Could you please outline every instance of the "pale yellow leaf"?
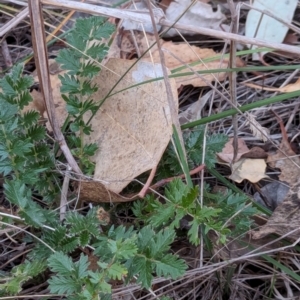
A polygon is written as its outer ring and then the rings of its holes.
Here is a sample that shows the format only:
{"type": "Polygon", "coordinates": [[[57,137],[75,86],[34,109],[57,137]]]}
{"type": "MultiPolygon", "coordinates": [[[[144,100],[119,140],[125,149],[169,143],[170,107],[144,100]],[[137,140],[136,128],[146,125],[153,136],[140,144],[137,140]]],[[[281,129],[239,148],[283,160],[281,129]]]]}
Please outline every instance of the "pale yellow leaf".
{"type": "Polygon", "coordinates": [[[245,179],[249,180],[250,182],[255,183],[259,181],[264,178],[265,178],[269,177],[265,174],[266,164],[266,163],[264,159],[254,159],[242,158],[237,162],[232,165],[232,173],[230,177],[229,178],[236,182],[240,183],[241,182],[245,179]]]}

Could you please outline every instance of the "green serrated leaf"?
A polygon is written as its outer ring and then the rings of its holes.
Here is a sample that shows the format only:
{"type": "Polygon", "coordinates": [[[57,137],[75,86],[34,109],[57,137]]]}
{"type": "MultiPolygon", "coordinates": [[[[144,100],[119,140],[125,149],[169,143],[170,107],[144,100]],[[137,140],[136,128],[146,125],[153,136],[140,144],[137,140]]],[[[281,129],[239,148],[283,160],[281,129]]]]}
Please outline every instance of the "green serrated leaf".
{"type": "MultiPolygon", "coordinates": [[[[99,66],[95,65],[91,62],[86,62],[88,63],[83,64],[81,71],[80,76],[86,77],[91,79],[99,73],[101,69],[99,66]]],[[[89,54],[88,55],[89,50],[88,49],[87,54],[88,56],[89,54]]]]}
{"type": "Polygon", "coordinates": [[[114,280],[121,280],[123,276],[126,276],[128,272],[126,268],[120,264],[119,263],[115,263],[111,265],[107,270],[109,278],[113,279],[114,280]]]}
{"type": "Polygon", "coordinates": [[[94,36],[96,39],[109,38],[111,34],[115,31],[115,26],[114,26],[110,23],[107,22],[97,28],[94,33],[94,36]]]}
{"type": "Polygon", "coordinates": [[[83,80],[82,87],[81,91],[82,95],[91,95],[96,92],[97,92],[98,89],[95,84],[92,84],[90,80],[85,80],[84,82],[83,80]]]}
{"type": "Polygon", "coordinates": [[[23,116],[22,117],[22,121],[23,125],[27,128],[36,124],[37,124],[38,121],[40,117],[40,115],[37,111],[33,110],[25,112],[23,116]]]}
{"type": "Polygon", "coordinates": [[[79,126],[78,122],[73,122],[71,123],[70,124],[70,130],[73,132],[78,132],[80,129],[80,124],[79,126]]]}
{"type": "Polygon", "coordinates": [[[20,181],[15,179],[16,180],[6,180],[4,186],[4,192],[8,201],[9,201],[13,204],[15,204],[19,207],[23,209],[25,208],[28,202],[31,197],[31,192],[30,190],[26,188],[25,184],[20,181]]]}
{"type": "Polygon", "coordinates": [[[91,144],[88,144],[84,145],[84,153],[89,156],[93,156],[96,152],[98,149],[98,145],[95,143],[91,144]]]}
{"type": "Polygon", "coordinates": [[[18,64],[14,66],[13,67],[10,72],[10,75],[13,80],[16,80],[21,77],[21,76],[23,72],[23,68],[24,68],[23,64],[18,64]]]}
{"type": "Polygon", "coordinates": [[[29,142],[29,139],[25,140],[17,140],[13,141],[12,145],[11,146],[11,152],[14,154],[20,156],[18,157],[26,156],[27,153],[30,152],[30,151],[33,146],[33,144],[29,142]]]}
{"type": "Polygon", "coordinates": [[[58,273],[62,276],[70,276],[70,274],[73,270],[74,272],[74,264],[69,256],[66,255],[61,252],[56,252],[49,257],[48,261],[48,265],[51,271],[54,272],[58,273]]]}
{"type": "Polygon", "coordinates": [[[88,274],[88,265],[89,267],[88,257],[82,254],[81,255],[79,261],[75,262],[74,266],[75,272],[75,276],[79,279],[81,279],[85,278],[88,274]]]}
{"type": "Polygon", "coordinates": [[[185,260],[179,259],[175,256],[171,254],[166,254],[166,255],[162,257],[160,261],[156,260],[155,263],[155,269],[158,276],[171,277],[172,279],[176,279],[184,274],[187,268],[187,266],[184,261],[185,260]]]}
{"type": "Polygon", "coordinates": [[[25,91],[21,93],[18,100],[18,105],[20,109],[22,109],[32,101],[32,97],[29,92],[30,91],[25,91]]]}
{"type": "Polygon", "coordinates": [[[61,87],[61,93],[80,93],[81,91],[81,86],[79,80],[74,77],[76,76],[65,74],[63,76],[61,75],[58,76],[61,81],[62,86],[61,87]]]}
{"type": "MultiPolygon", "coordinates": [[[[86,54],[96,60],[102,61],[101,60],[107,55],[109,48],[104,44],[99,44],[95,43],[87,50],[86,54]]],[[[98,73],[100,71],[99,69],[98,73]]]]}
{"type": "Polygon", "coordinates": [[[63,294],[70,295],[74,293],[80,292],[81,288],[82,287],[81,282],[77,282],[71,277],[65,277],[60,275],[58,276],[54,276],[52,277],[48,280],[50,292],[56,294],[63,294]]]}
{"type": "Polygon", "coordinates": [[[46,134],[45,128],[38,125],[37,125],[30,127],[27,134],[28,138],[29,138],[33,141],[39,141],[45,138],[46,134]]]}
{"type": "Polygon", "coordinates": [[[169,250],[170,249],[170,245],[174,240],[176,236],[176,234],[174,230],[167,228],[165,228],[165,229],[158,232],[155,236],[154,241],[151,245],[151,256],[155,258],[158,255],[169,250]]]}
{"type": "Polygon", "coordinates": [[[142,287],[149,289],[151,287],[151,283],[153,278],[152,273],[152,262],[143,257],[136,257],[133,262],[133,263],[138,274],[137,282],[140,283],[141,283],[142,287]]]}
{"type": "Polygon", "coordinates": [[[188,232],[189,241],[194,245],[196,246],[199,245],[200,241],[199,234],[199,227],[200,225],[195,219],[192,223],[191,221],[191,226],[188,232]]]}
{"type": "MultiPolygon", "coordinates": [[[[62,49],[59,53],[56,59],[56,61],[60,64],[62,69],[67,70],[68,70],[69,75],[76,75],[80,72],[81,68],[80,54],[75,52],[71,49],[62,49]]],[[[62,80],[62,85],[64,85],[63,81],[62,80]]],[[[65,76],[67,76],[66,73],[65,76]]]]}
{"type": "Polygon", "coordinates": [[[22,75],[21,73],[19,78],[20,79],[16,80],[15,87],[16,87],[18,91],[24,91],[31,87],[33,85],[34,81],[33,77],[31,76],[26,75],[20,76],[22,75]]]}
{"type": "Polygon", "coordinates": [[[12,167],[11,163],[9,159],[5,159],[1,161],[0,162],[0,173],[4,176],[6,176],[12,172],[12,167]]]}
{"type": "Polygon", "coordinates": [[[26,207],[19,211],[20,216],[25,219],[25,221],[26,223],[35,227],[39,227],[43,225],[44,224],[46,220],[45,218],[42,210],[35,202],[31,201],[27,203],[26,207]]]}
{"type": "Polygon", "coordinates": [[[7,75],[2,79],[0,81],[0,87],[1,87],[3,91],[7,98],[8,97],[16,97],[17,93],[17,91],[16,91],[13,79],[8,75],[7,75]]]}
{"type": "Polygon", "coordinates": [[[181,202],[181,204],[184,208],[188,208],[190,205],[194,203],[194,201],[197,201],[197,197],[199,196],[199,187],[197,186],[193,187],[192,187],[186,195],[183,195],[181,202]]]}

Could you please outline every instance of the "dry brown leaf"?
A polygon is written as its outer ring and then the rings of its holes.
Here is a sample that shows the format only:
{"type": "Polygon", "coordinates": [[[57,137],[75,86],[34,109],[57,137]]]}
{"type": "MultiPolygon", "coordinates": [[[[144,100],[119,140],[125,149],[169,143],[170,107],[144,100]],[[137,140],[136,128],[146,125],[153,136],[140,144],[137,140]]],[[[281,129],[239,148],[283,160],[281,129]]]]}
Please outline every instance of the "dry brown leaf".
{"type": "MultiPolygon", "coordinates": [[[[120,43],[119,48],[120,46],[120,54],[121,58],[124,58],[131,59],[133,54],[137,54],[138,56],[139,57],[146,52],[146,51],[152,44],[156,42],[155,36],[154,35],[150,33],[146,33],[146,35],[142,32],[137,30],[129,31],[124,30],[120,30],[119,35],[120,43]]],[[[157,51],[157,46],[155,45],[151,48],[151,54],[153,51],[157,51]]],[[[150,56],[148,52],[145,56],[145,57],[150,56]]]]}
{"type": "Polygon", "coordinates": [[[108,189],[105,185],[100,182],[94,181],[82,181],[84,182],[80,182],[78,190],[80,197],[80,201],[92,202],[99,203],[106,203],[129,202],[139,198],[136,194],[130,197],[123,196],[113,192],[109,190],[108,189]]]}
{"type": "MultiPolygon", "coordinates": [[[[201,60],[205,60],[219,55],[211,49],[205,48],[201,48],[183,43],[184,44],[175,44],[172,42],[164,42],[162,45],[162,49],[164,53],[166,65],[170,70],[201,60]]],[[[206,86],[213,81],[217,80],[222,81],[226,78],[226,72],[219,72],[221,73],[203,74],[199,75],[195,74],[187,76],[176,77],[177,88],[181,85],[188,85],[190,84],[196,87],[206,86]]],[[[222,69],[226,69],[228,65],[228,59],[219,59],[212,61],[203,63],[201,62],[189,68],[188,67],[176,73],[177,75],[181,73],[192,72],[196,72],[205,70],[222,69]]],[[[143,58],[148,61],[160,62],[160,58],[158,50],[152,52],[152,57],[143,58]]],[[[237,60],[237,65],[241,66],[242,63],[241,60],[237,60]]]]}
{"type": "Polygon", "coordinates": [[[33,99],[32,103],[31,101],[27,106],[26,105],[22,111],[25,113],[31,110],[35,110],[39,112],[41,116],[43,116],[45,109],[45,105],[44,100],[41,93],[35,90],[32,90],[31,95],[33,99]]]}
{"type": "Polygon", "coordinates": [[[270,154],[268,157],[267,161],[271,167],[275,168],[279,168],[281,170],[281,174],[279,175],[279,179],[288,183],[292,185],[297,181],[300,174],[299,170],[300,166],[300,160],[299,158],[294,152],[291,148],[285,148],[283,144],[281,144],[278,151],[274,154],[270,154]]]}
{"type": "MultiPolygon", "coordinates": [[[[224,162],[231,164],[233,160],[234,154],[233,142],[233,138],[230,138],[220,153],[217,153],[217,156],[224,162]]],[[[235,160],[236,161],[238,161],[244,154],[249,152],[250,151],[245,142],[243,139],[238,138],[238,147],[237,156],[235,160]]]]}
{"type": "MultiPolygon", "coordinates": [[[[52,90],[52,94],[56,110],[57,119],[59,123],[59,126],[62,126],[67,116],[66,105],[65,101],[62,99],[60,90],[61,86],[61,82],[57,75],[62,75],[67,71],[62,71],[57,63],[52,59],[50,59],[49,62],[50,79],[52,90]]],[[[24,108],[24,111],[32,110],[36,110],[40,112],[41,116],[48,120],[47,110],[46,112],[44,101],[41,93],[35,90],[34,89],[31,93],[33,100],[29,105],[24,108]]],[[[48,132],[52,132],[51,124],[47,121],[46,125],[48,132]]],[[[34,76],[35,81],[38,81],[38,77],[34,76]]]]}
{"type": "Polygon", "coordinates": [[[252,147],[249,152],[245,153],[241,156],[242,158],[263,159],[267,159],[268,155],[262,148],[258,147],[252,147]]]}
{"type": "MultiPolygon", "coordinates": [[[[126,90],[116,94],[106,100],[91,122],[93,132],[84,138],[86,143],[98,143],[99,149],[94,159],[96,163],[94,178],[103,182],[109,190],[118,193],[138,175],[155,167],[158,163],[170,139],[172,132],[172,123],[165,87],[163,81],[156,81],[126,90]]],[[[110,90],[120,78],[119,74],[124,74],[132,65],[134,61],[111,59],[94,82],[100,88],[93,98],[99,101],[105,97],[110,90]]],[[[140,61],[127,73],[118,85],[118,90],[122,90],[146,80],[162,76],[162,69],[160,64],[153,64],[140,61]]],[[[177,102],[177,92],[174,80],[170,80],[174,98],[177,102]]],[[[85,119],[89,120],[89,115],[85,115],[85,119]]]]}
{"type": "Polygon", "coordinates": [[[262,90],[278,92],[285,93],[292,92],[300,90],[300,78],[298,78],[298,79],[295,83],[289,84],[283,87],[279,88],[274,88],[262,86],[250,83],[244,83],[246,86],[262,90]]]}
{"type": "Polygon", "coordinates": [[[263,127],[256,121],[256,117],[253,114],[249,113],[248,112],[247,117],[246,125],[249,126],[249,127],[252,132],[253,136],[261,140],[266,141],[268,140],[268,137],[270,133],[269,129],[265,128],[267,127],[263,127]]]}
{"type": "Polygon", "coordinates": [[[179,121],[181,125],[182,125],[189,122],[195,121],[201,119],[201,115],[202,109],[206,104],[209,99],[210,99],[212,95],[212,91],[210,91],[203,96],[199,96],[199,99],[193,103],[188,106],[188,108],[179,114],[179,121]]]}
{"type": "MultiPolygon", "coordinates": [[[[61,75],[64,74],[64,71],[57,74],[53,75],[50,75],[51,86],[52,88],[52,93],[55,106],[57,119],[60,127],[62,126],[68,114],[66,110],[66,104],[64,100],[62,99],[60,90],[61,86],[61,83],[59,78],[58,77],[59,74],[61,75]]],[[[46,126],[49,131],[52,131],[52,129],[49,122],[47,122],[46,126]]],[[[47,113],[46,111],[44,114],[44,118],[48,118],[47,113]]]]}
{"type": "Polygon", "coordinates": [[[297,184],[293,185],[284,201],[279,205],[277,207],[267,222],[267,224],[263,226],[257,231],[253,232],[252,235],[253,239],[259,239],[264,237],[269,234],[275,233],[281,236],[289,233],[295,231],[288,235],[288,239],[293,240],[293,241],[299,239],[300,235],[300,211],[299,207],[300,199],[300,177],[299,175],[297,184]]]}
{"type": "Polygon", "coordinates": [[[266,163],[264,159],[252,159],[242,158],[237,162],[232,165],[232,173],[229,178],[236,182],[240,183],[241,182],[245,179],[249,180],[250,182],[255,183],[259,181],[264,178],[265,178],[269,177],[265,174],[266,164],[266,163]]]}
{"type": "Polygon", "coordinates": [[[295,184],[300,176],[300,159],[295,153],[292,149],[287,137],[284,127],[281,129],[285,131],[282,134],[283,138],[278,150],[275,154],[269,154],[267,161],[272,168],[278,168],[281,170],[281,174],[279,176],[279,180],[287,182],[291,186],[295,184]]]}
{"type": "Polygon", "coordinates": [[[299,239],[300,223],[300,211],[299,207],[300,199],[300,160],[298,156],[296,156],[288,141],[287,135],[282,120],[275,114],[280,124],[282,135],[282,141],[277,153],[268,157],[268,161],[271,166],[281,169],[281,174],[279,177],[281,181],[289,182],[290,189],[284,201],[279,205],[277,207],[268,221],[267,224],[262,227],[252,235],[254,239],[259,239],[271,233],[275,233],[281,236],[284,235],[289,234],[288,238],[291,240],[295,240],[299,239]],[[294,231],[293,234],[289,232],[294,231]]]}
{"type": "MultiPolygon", "coordinates": [[[[226,69],[228,65],[228,59],[226,58],[213,60],[213,61],[202,63],[201,60],[208,60],[219,55],[211,49],[205,48],[201,48],[183,43],[181,44],[176,44],[170,41],[168,42],[163,41],[161,45],[164,52],[167,69],[175,69],[179,67],[186,66],[195,62],[199,62],[198,64],[188,67],[186,67],[177,73],[197,72],[205,70],[222,69],[226,69]]],[[[131,31],[124,31],[121,35],[121,41],[120,45],[122,58],[131,58],[133,54],[142,55],[155,41],[155,37],[151,34],[145,35],[141,32],[135,30],[133,35],[131,31]]],[[[206,86],[208,86],[211,82],[216,80],[223,81],[226,77],[226,72],[219,72],[221,73],[203,74],[199,75],[195,74],[187,76],[176,77],[175,79],[178,87],[182,85],[206,86]]],[[[160,55],[156,45],[151,48],[151,50],[143,56],[143,60],[156,63],[160,63],[160,55]]],[[[237,57],[237,66],[244,66],[243,62],[237,57]]]]}

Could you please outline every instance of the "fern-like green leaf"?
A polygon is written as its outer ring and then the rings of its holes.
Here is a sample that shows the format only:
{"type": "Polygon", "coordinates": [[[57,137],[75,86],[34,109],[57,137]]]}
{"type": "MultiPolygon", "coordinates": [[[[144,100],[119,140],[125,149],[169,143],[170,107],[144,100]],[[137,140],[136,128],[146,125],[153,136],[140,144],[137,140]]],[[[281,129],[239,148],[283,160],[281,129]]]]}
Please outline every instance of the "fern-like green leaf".
{"type": "Polygon", "coordinates": [[[22,209],[23,209],[27,206],[28,201],[31,197],[31,191],[26,188],[25,184],[18,180],[6,180],[4,187],[5,193],[7,200],[16,205],[22,209]]]}
{"type": "Polygon", "coordinates": [[[52,272],[54,272],[58,273],[62,276],[66,276],[70,275],[70,273],[74,271],[74,264],[69,256],[66,255],[61,252],[56,252],[49,257],[48,261],[48,265],[52,272]]]}
{"type": "Polygon", "coordinates": [[[175,279],[183,275],[187,268],[187,266],[183,260],[179,259],[175,256],[170,254],[167,254],[163,257],[162,257],[160,261],[156,260],[155,263],[155,269],[158,276],[169,277],[173,279],[175,279]]]}
{"type": "Polygon", "coordinates": [[[80,259],[76,262],[74,263],[74,267],[75,275],[77,279],[83,279],[87,277],[88,273],[88,265],[89,267],[88,257],[82,254],[81,253],[80,259]]]}
{"type": "Polygon", "coordinates": [[[30,200],[25,208],[19,211],[20,216],[25,219],[25,222],[29,225],[36,227],[40,227],[44,224],[46,220],[43,212],[41,208],[35,202],[31,201],[30,200]]]}
{"type": "Polygon", "coordinates": [[[58,275],[60,276],[54,276],[52,277],[48,280],[50,292],[54,294],[65,294],[68,296],[81,291],[82,286],[80,282],[75,281],[73,277],[67,276],[69,277],[65,276],[58,275]]]}
{"type": "MultiPolygon", "coordinates": [[[[68,70],[69,75],[77,75],[81,69],[80,54],[75,52],[71,49],[62,49],[59,53],[56,59],[56,61],[60,64],[62,69],[67,70],[68,70]]],[[[65,80],[66,82],[68,81],[66,80],[65,80]]]]}
{"type": "Polygon", "coordinates": [[[148,289],[151,287],[151,283],[153,278],[152,271],[153,273],[152,265],[151,261],[143,257],[136,257],[133,261],[136,271],[138,274],[137,282],[140,283],[143,287],[148,289]]]}
{"type": "Polygon", "coordinates": [[[71,93],[69,94],[76,93],[80,93],[81,91],[81,85],[79,80],[73,75],[64,74],[63,76],[61,75],[59,75],[62,85],[61,89],[61,93],[71,93]]]}
{"type": "Polygon", "coordinates": [[[119,263],[115,263],[113,264],[107,268],[107,272],[109,277],[110,278],[114,280],[120,280],[125,276],[126,276],[128,272],[126,268],[120,264],[119,263]]]}

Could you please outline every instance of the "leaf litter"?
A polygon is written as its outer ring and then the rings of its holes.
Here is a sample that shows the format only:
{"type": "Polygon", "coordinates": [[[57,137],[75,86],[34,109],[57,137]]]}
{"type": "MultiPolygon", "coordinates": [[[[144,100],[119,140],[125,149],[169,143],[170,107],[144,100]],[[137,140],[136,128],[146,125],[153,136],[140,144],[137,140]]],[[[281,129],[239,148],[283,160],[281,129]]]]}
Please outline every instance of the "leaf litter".
{"type": "Polygon", "coordinates": [[[266,163],[264,159],[266,154],[262,149],[257,147],[251,151],[248,147],[243,139],[239,138],[238,141],[238,148],[237,155],[235,161],[233,161],[234,155],[233,138],[230,138],[223,148],[222,152],[218,153],[219,163],[228,165],[231,169],[232,173],[229,178],[236,182],[241,183],[245,179],[249,180],[250,182],[255,183],[259,181],[264,178],[269,178],[265,173],[266,167],[266,163]]]}
{"type": "Polygon", "coordinates": [[[259,239],[269,234],[275,233],[281,236],[285,236],[290,240],[294,241],[299,239],[300,223],[300,211],[299,207],[300,199],[300,158],[293,150],[288,140],[287,134],[282,121],[280,117],[276,114],[282,133],[282,141],[276,153],[268,156],[269,165],[275,168],[279,168],[281,171],[279,178],[282,182],[288,183],[290,187],[289,191],[284,200],[277,207],[265,225],[261,227],[258,231],[253,231],[252,235],[253,239],[259,239]]]}
{"type": "MultiPolygon", "coordinates": [[[[270,164],[274,163],[273,167],[275,167],[275,160],[282,161],[277,164],[277,168],[281,169],[282,175],[280,178],[282,180],[287,180],[286,182],[290,181],[291,186],[291,190],[287,198],[288,202],[286,208],[282,211],[282,224],[276,223],[275,224],[276,229],[283,224],[289,223],[289,218],[292,217],[294,225],[299,227],[299,224],[296,223],[296,219],[300,216],[295,215],[297,207],[296,202],[291,201],[297,196],[297,189],[296,189],[298,182],[292,178],[299,178],[299,173],[294,169],[296,168],[295,164],[287,165],[286,164],[291,158],[294,162],[298,163],[295,157],[295,152],[291,152],[288,147],[282,146],[287,155],[290,159],[284,156],[275,157],[270,155],[268,160],[270,159],[269,165],[270,164]],[[292,170],[292,174],[289,175],[288,169],[292,170]],[[285,220],[283,217],[285,214],[285,220]]],[[[119,195],[104,189],[100,190],[95,189],[93,193],[96,195],[91,198],[100,198],[101,192],[103,192],[103,199],[111,199],[107,201],[116,202],[120,202],[124,201],[125,197],[123,198],[119,195]]],[[[244,87],[239,90],[241,94],[245,93],[245,98],[249,101],[254,98],[257,99],[265,98],[270,93],[262,93],[249,89],[245,89],[244,87]]],[[[271,123],[272,121],[268,109],[266,109],[261,113],[259,115],[258,122],[268,124],[264,126],[272,128],[271,123]]],[[[213,112],[218,113],[224,109],[229,108],[222,101],[220,97],[215,95],[214,100],[213,112]]],[[[274,107],[286,118],[286,116],[290,117],[290,113],[291,111],[290,107],[294,105],[293,101],[290,105],[274,107]]],[[[214,130],[218,130],[224,126],[224,130],[228,129],[226,122],[220,122],[212,125],[214,130]]],[[[298,90],[297,81],[293,89],[291,88],[290,90],[284,89],[279,90],[279,89],[273,91],[283,92],[287,92],[293,90],[298,90]]],[[[243,132],[246,141],[249,145],[249,141],[251,141],[252,135],[247,132],[243,132]]],[[[292,226],[288,228],[285,228],[284,232],[280,232],[278,229],[275,233],[282,234],[286,233],[288,229],[289,230],[293,230],[292,226]]],[[[203,107],[200,115],[203,116],[207,113],[207,105],[203,107]]],[[[196,107],[194,111],[191,112],[198,118],[199,114],[196,107]]],[[[244,156],[251,155],[251,151],[241,156],[241,160],[244,156]]],[[[241,252],[241,251],[235,256],[238,257],[246,254],[241,252]]],[[[262,240],[262,245],[265,240],[262,236],[257,237],[262,240]]],[[[265,58],[267,55],[272,61],[272,55],[265,54],[265,58]]],[[[268,74],[271,79],[275,78],[272,74],[268,74]]],[[[271,63],[276,63],[277,56],[271,63]]],[[[271,82],[266,80],[263,84],[267,84],[271,82]]],[[[42,112],[43,108],[41,107],[37,109],[42,112]]],[[[90,184],[94,182],[87,182],[83,184],[90,184]]],[[[196,252],[195,257],[197,257],[200,255],[196,252]]],[[[274,127],[273,129],[273,133],[270,137],[274,136],[274,127]]],[[[278,248],[280,246],[274,245],[274,248],[278,248]]],[[[239,294],[241,299],[245,296],[239,294]]],[[[15,52],[14,55],[18,55],[19,52],[15,52]]],[[[89,201],[88,195],[85,200],[89,201]]],[[[189,71],[187,67],[184,71],[189,71]]],[[[268,234],[267,230],[263,234],[268,234]]],[[[272,226],[272,222],[268,225],[272,226]]],[[[257,267],[261,268],[261,264],[257,267]]],[[[91,185],[89,190],[92,190],[91,185]]],[[[256,141],[252,143],[255,145],[256,141]]],[[[255,148],[251,148],[252,151],[255,148]]],[[[260,244],[258,243],[257,248],[260,244]]],[[[188,83],[188,80],[185,82],[188,83]]],[[[288,70],[286,73],[288,74],[288,70]]],[[[265,90],[261,90],[264,92],[265,90]]],[[[274,222],[277,220],[273,220],[274,222]]],[[[255,86],[252,87],[256,88],[255,86]]]]}

